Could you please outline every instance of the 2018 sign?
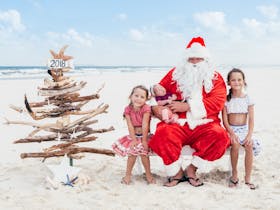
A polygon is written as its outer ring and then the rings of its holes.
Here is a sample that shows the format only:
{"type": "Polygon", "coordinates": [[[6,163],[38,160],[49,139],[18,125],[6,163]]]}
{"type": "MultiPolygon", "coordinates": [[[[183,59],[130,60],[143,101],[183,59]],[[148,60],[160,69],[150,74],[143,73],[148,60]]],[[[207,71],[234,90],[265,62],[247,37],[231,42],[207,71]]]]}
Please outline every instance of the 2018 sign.
{"type": "Polygon", "coordinates": [[[61,59],[50,59],[52,60],[48,60],[48,67],[54,69],[65,68],[69,66],[67,61],[65,61],[61,59]]]}

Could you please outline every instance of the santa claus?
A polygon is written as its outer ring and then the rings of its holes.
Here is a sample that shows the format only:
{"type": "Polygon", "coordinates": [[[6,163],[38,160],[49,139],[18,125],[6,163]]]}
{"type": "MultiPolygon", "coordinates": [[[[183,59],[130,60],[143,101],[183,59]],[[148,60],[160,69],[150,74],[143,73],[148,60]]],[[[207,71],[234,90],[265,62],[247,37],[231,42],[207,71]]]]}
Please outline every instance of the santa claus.
{"type": "MultiPolygon", "coordinates": [[[[216,71],[211,63],[210,55],[205,45],[204,40],[200,37],[196,37],[191,40],[186,48],[183,61],[176,67],[172,68],[160,82],[159,84],[163,86],[167,91],[177,95],[177,100],[167,106],[174,112],[178,114],[182,123],[168,124],[164,122],[158,123],[155,133],[149,143],[150,148],[161,157],[166,167],[166,171],[169,178],[164,186],[174,186],[183,181],[187,181],[192,185],[197,187],[204,184],[197,178],[196,173],[197,168],[201,167],[206,161],[213,161],[219,159],[225,152],[229,144],[229,139],[225,129],[221,127],[220,120],[218,116],[224,105],[226,98],[226,87],[222,76],[216,71]],[[181,155],[181,150],[184,145],[188,145],[194,149],[192,161],[189,165],[185,164],[181,155]]],[[[160,107],[154,105],[153,110],[155,116],[161,116],[158,112],[160,107]]]]}

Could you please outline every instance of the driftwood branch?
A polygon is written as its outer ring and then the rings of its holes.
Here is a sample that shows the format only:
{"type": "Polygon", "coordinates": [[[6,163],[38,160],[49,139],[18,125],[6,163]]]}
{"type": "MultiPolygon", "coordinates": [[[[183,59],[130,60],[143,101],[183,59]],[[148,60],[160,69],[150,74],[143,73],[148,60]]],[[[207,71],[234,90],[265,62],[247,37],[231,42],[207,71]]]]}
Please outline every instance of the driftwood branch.
{"type": "Polygon", "coordinates": [[[49,100],[47,101],[54,100],[58,100],[62,101],[67,100],[71,100],[80,96],[80,94],[76,92],[76,93],[63,94],[61,95],[48,97],[44,100],[49,100]]]}
{"type": "MultiPolygon", "coordinates": [[[[86,128],[87,128],[87,126],[98,122],[98,120],[94,120],[86,121],[86,120],[76,125],[72,126],[69,128],[65,128],[64,126],[69,124],[69,122],[68,121],[65,125],[64,122],[60,123],[60,119],[55,123],[44,124],[42,125],[37,123],[21,121],[11,121],[6,118],[5,119],[5,124],[13,124],[26,125],[31,126],[37,128],[29,134],[28,137],[32,137],[33,136],[40,131],[44,130],[45,131],[57,133],[70,133],[82,131],[86,128]]],[[[115,128],[112,127],[107,130],[109,131],[115,128]]]]}
{"type": "MultiPolygon", "coordinates": [[[[52,134],[43,136],[33,136],[31,135],[25,138],[14,141],[14,143],[26,143],[37,142],[39,143],[47,141],[59,141],[57,140],[66,141],[71,141],[75,138],[72,138],[72,133],[68,132],[64,132],[58,133],[60,132],[52,134]]],[[[97,133],[102,133],[112,131],[114,130],[114,127],[112,126],[107,129],[94,129],[87,127],[77,128],[78,132],[82,132],[82,133],[77,135],[76,138],[84,138],[90,135],[97,133]]]]}
{"type": "Polygon", "coordinates": [[[62,128],[57,126],[59,125],[55,123],[44,124],[44,125],[36,123],[23,121],[14,121],[8,120],[6,117],[5,120],[6,121],[5,124],[10,125],[8,124],[13,124],[26,125],[31,126],[37,128],[43,129],[50,128],[56,129],[60,129],[62,128]]]}
{"type": "MultiPolygon", "coordinates": [[[[25,100],[24,100],[26,108],[31,117],[35,120],[40,120],[46,118],[53,118],[62,116],[67,115],[82,115],[89,114],[91,115],[97,111],[98,113],[96,114],[105,113],[107,112],[104,110],[106,110],[108,105],[103,105],[106,106],[107,107],[103,110],[102,109],[104,108],[99,108],[91,110],[85,111],[81,111],[75,110],[75,108],[76,107],[69,107],[56,109],[55,108],[53,112],[51,112],[39,115],[34,111],[31,108],[26,96],[25,95],[25,100]],[[71,111],[67,111],[69,108],[71,111]],[[102,110],[101,112],[99,113],[100,110],[102,110]],[[70,109],[74,109],[74,110],[72,110],[70,109]]],[[[97,114],[93,115],[94,116],[97,114]]]]}
{"type": "MultiPolygon", "coordinates": [[[[46,86],[41,89],[46,89],[57,88],[63,87],[75,81],[71,78],[66,78],[63,80],[59,82],[55,82],[49,79],[45,78],[44,81],[44,86],[46,86]]],[[[42,88],[38,88],[40,89],[42,88]]]]}
{"type": "Polygon", "coordinates": [[[21,139],[17,139],[19,140],[14,141],[14,143],[25,143],[38,142],[38,143],[46,141],[56,141],[54,140],[58,141],[58,139],[62,140],[66,139],[70,139],[70,134],[49,134],[51,135],[41,136],[28,137],[21,139]]]}
{"type": "Polygon", "coordinates": [[[66,148],[72,145],[77,143],[86,142],[93,141],[97,139],[97,137],[93,136],[92,137],[88,137],[82,138],[74,139],[73,138],[71,142],[63,143],[51,146],[51,147],[44,149],[43,148],[44,152],[47,152],[54,151],[54,150],[66,148]]]}
{"type": "Polygon", "coordinates": [[[84,152],[91,153],[102,154],[110,156],[115,156],[114,152],[112,150],[104,149],[100,149],[85,147],[74,147],[72,148],[67,148],[62,150],[49,152],[30,153],[23,153],[19,156],[23,159],[26,158],[45,158],[54,157],[63,156],[66,154],[69,156],[75,154],[84,152]]]}
{"type": "Polygon", "coordinates": [[[58,106],[65,103],[69,103],[85,101],[89,101],[95,99],[99,99],[100,97],[100,95],[98,94],[94,94],[86,96],[83,96],[79,97],[79,94],[74,94],[69,96],[69,95],[64,98],[48,99],[44,101],[40,102],[31,102],[29,103],[30,107],[39,107],[51,104],[58,106]]]}
{"type": "Polygon", "coordinates": [[[23,113],[25,110],[21,107],[20,107],[10,104],[9,107],[14,110],[18,112],[23,113]]]}
{"type": "Polygon", "coordinates": [[[112,131],[114,130],[114,128],[112,125],[110,128],[106,129],[92,129],[86,130],[85,128],[85,132],[77,136],[77,137],[81,138],[92,134],[98,133],[102,133],[112,131]]]}
{"type": "Polygon", "coordinates": [[[77,83],[74,81],[70,82],[67,82],[63,83],[63,87],[62,85],[60,86],[48,86],[38,87],[38,90],[47,91],[55,90],[59,91],[69,88],[76,86],[77,83]]]}
{"type": "Polygon", "coordinates": [[[81,81],[80,83],[72,87],[67,88],[60,90],[61,89],[55,90],[40,90],[38,91],[39,95],[44,96],[49,96],[49,97],[61,95],[70,93],[78,91],[83,88],[86,84],[86,82],[81,81]]]}
{"type": "MultiPolygon", "coordinates": [[[[64,126],[68,124],[63,124],[62,126],[52,127],[46,127],[38,128],[31,132],[28,136],[33,136],[37,133],[43,130],[48,132],[61,133],[69,133],[78,132],[86,130],[88,130],[88,128],[87,126],[98,122],[98,120],[93,120],[91,121],[85,122],[75,127],[73,127],[69,129],[65,129],[63,126],[64,126]]],[[[110,131],[109,128],[108,131],[110,131]]]]}
{"type": "Polygon", "coordinates": [[[101,105],[96,108],[93,112],[81,118],[74,121],[66,126],[66,129],[72,128],[73,127],[84,122],[85,121],[97,115],[102,113],[106,113],[107,108],[108,110],[109,105],[105,104],[106,105],[101,105]]]}

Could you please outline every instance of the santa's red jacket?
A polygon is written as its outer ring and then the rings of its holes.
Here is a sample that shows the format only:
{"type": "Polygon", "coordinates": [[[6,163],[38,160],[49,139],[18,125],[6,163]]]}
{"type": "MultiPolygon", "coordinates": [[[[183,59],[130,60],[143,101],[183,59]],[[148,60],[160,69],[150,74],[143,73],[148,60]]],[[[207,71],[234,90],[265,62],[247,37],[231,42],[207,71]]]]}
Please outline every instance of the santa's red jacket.
{"type": "MultiPolygon", "coordinates": [[[[226,98],[226,88],[225,83],[222,77],[219,73],[215,72],[215,75],[213,79],[213,89],[207,94],[203,88],[202,94],[203,96],[203,101],[207,114],[207,118],[214,121],[195,127],[195,129],[190,129],[187,123],[183,126],[176,124],[167,124],[163,122],[158,123],[156,131],[154,135],[150,140],[149,145],[153,151],[159,155],[162,158],[165,165],[170,165],[175,162],[177,163],[181,154],[182,146],[189,145],[196,151],[192,154],[194,158],[211,161],[218,159],[224,154],[230,142],[227,134],[224,128],[222,128],[220,124],[219,113],[223,109],[226,98]]],[[[178,100],[183,100],[182,92],[178,89],[177,82],[173,80],[173,73],[176,68],[172,68],[160,82],[161,85],[166,88],[167,92],[170,92],[176,95],[178,100]]],[[[186,118],[186,113],[178,113],[180,118],[186,118]]],[[[196,166],[198,161],[196,161],[192,163],[196,166]]],[[[180,167],[179,163],[178,167],[180,167]]]]}
{"type": "MultiPolygon", "coordinates": [[[[207,112],[207,117],[205,118],[214,119],[212,120],[220,124],[220,120],[218,116],[220,111],[223,109],[225,103],[226,97],[226,87],[223,79],[221,75],[217,72],[215,72],[215,76],[213,79],[213,86],[212,90],[208,93],[206,93],[203,89],[203,100],[205,108],[207,112]]],[[[161,85],[166,88],[167,92],[169,92],[173,94],[176,94],[177,98],[178,101],[183,99],[182,95],[180,91],[177,86],[177,82],[173,80],[173,76],[172,76],[175,69],[176,68],[172,68],[160,82],[161,85]]],[[[178,113],[181,119],[186,117],[186,113],[178,113]]]]}

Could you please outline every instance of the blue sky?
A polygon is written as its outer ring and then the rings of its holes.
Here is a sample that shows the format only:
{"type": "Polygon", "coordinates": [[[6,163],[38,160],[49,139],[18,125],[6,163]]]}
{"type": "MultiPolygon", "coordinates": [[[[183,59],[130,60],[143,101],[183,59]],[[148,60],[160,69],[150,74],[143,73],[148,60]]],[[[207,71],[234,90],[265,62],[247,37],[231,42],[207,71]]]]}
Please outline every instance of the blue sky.
{"type": "Polygon", "coordinates": [[[50,57],[49,48],[57,51],[65,44],[69,45],[65,54],[75,56],[75,65],[166,65],[171,66],[176,64],[181,58],[183,50],[190,39],[195,36],[202,36],[205,40],[207,46],[217,64],[244,65],[264,65],[271,64],[280,65],[279,53],[280,45],[280,19],[279,12],[280,0],[261,1],[257,0],[252,1],[198,0],[194,1],[180,0],[91,0],[14,0],[10,1],[0,0],[0,65],[45,65],[46,61],[50,57]]]}

